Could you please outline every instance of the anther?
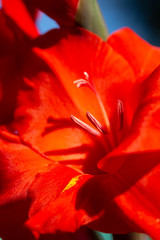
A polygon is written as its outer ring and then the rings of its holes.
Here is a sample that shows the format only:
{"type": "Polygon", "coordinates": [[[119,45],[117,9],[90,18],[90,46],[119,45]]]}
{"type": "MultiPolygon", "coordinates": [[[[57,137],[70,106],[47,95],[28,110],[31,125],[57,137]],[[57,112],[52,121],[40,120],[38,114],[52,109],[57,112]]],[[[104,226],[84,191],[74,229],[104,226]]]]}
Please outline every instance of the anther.
{"type": "Polygon", "coordinates": [[[86,80],[89,80],[89,74],[85,71],[84,70],[84,75],[86,80]]]}
{"type": "Polygon", "coordinates": [[[98,131],[94,129],[84,122],[76,117],[72,115],[70,116],[72,121],[74,122],[79,126],[89,133],[95,136],[100,136],[101,135],[98,131]]]}
{"type": "Polygon", "coordinates": [[[101,133],[105,134],[108,132],[106,130],[101,124],[91,113],[87,111],[86,115],[88,119],[101,133]]]}
{"type": "Polygon", "coordinates": [[[122,130],[123,128],[123,120],[124,108],[123,104],[121,100],[118,100],[117,103],[117,107],[118,121],[118,130],[122,130]]]}

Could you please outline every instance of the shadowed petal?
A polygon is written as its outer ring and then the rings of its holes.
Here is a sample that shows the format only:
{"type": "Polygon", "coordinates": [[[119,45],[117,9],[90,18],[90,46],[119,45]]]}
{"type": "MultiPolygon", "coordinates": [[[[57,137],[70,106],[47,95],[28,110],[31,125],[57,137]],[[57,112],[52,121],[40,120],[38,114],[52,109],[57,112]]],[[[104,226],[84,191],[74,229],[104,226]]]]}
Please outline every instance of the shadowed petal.
{"type": "Polygon", "coordinates": [[[34,38],[38,36],[38,32],[35,24],[30,13],[22,0],[13,0],[15,1],[9,0],[2,0],[2,3],[3,9],[6,15],[10,17],[25,34],[27,34],[29,37],[34,38]]]}
{"type": "Polygon", "coordinates": [[[79,0],[46,0],[48,1],[40,0],[34,0],[36,7],[44,12],[59,23],[61,25],[75,25],[75,17],[79,0]]]}
{"type": "Polygon", "coordinates": [[[34,239],[32,235],[27,230],[24,226],[24,221],[27,219],[30,206],[30,200],[28,197],[28,188],[34,179],[37,173],[44,170],[51,163],[44,158],[30,149],[20,142],[19,137],[13,135],[13,134],[1,132],[0,147],[0,204],[0,236],[3,238],[8,240],[13,239],[23,239],[28,240],[34,239]]]}
{"type": "Polygon", "coordinates": [[[0,58],[4,56],[14,49],[15,39],[15,37],[13,31],[8,27],[7,23],[7,19],[2,10],[0,10],[0,58]]]}

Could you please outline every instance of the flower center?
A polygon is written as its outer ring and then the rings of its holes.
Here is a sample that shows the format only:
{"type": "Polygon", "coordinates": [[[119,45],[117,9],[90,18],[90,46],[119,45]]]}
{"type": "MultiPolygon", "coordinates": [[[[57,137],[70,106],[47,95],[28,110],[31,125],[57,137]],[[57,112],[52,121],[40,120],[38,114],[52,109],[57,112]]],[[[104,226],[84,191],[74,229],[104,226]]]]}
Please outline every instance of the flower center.
{"type": "MultiPolygon", "coordinates": [[[[96,96],[103,116],[106,126],[104,126],[88,111],[87,110],[86,115],[88,119],[93,125],[96,128],[94,128],[90,126],[86,123],[78,118],[72,115],[71,116],[72,121],[73,121],[79,126],[86,131],[94,136],[104,138],[105,140],[107,139],[107,149],[110,148],[110,150],[116,147],[113,139],[113,134],[112,136],[110,121],[102,101],[98,92],[93,82],[89,77],[89,76],[87,72],[84,72],[84,79],[79,79],[74,81],[73,83],[76,84],[77,88],[84,87],[84,86],[89,88],[96,96]]],[[[117,102],[117,120],[118,118],[117,126],[117,130],[120,131],[123,129],[123,121],[124,107],[122,101],[118,99],[117,102]]],[[[106,141],[105,142],[105,144],[102,145],[106,145],[106,141]]]]}

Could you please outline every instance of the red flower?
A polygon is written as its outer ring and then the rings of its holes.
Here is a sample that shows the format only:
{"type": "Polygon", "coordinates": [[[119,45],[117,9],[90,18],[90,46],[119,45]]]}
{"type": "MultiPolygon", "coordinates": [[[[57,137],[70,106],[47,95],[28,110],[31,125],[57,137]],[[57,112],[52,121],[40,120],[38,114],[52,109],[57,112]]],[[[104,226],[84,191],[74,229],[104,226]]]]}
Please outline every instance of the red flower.
{"type": "MultiPolygon", "coordinates": [[[[12,122],[5,125],[1,131],[1,181],[2,189],[0,193],[1,215],[7,223],[7,229],[11,223],[5,211],[7,203],[14,212],[15,206],[21,210],[17,226],[21,226],[25,220],[29,208],[29,220],[27,224],[34,232],[43,233],[49,233],[75,231],[82,225],[87,225],[92,228],[102,231],[116,233],[121,233],[133,231],[147,232],[155,239],[159,238],[160,231],[159,208],[159,187],[157,183],[159,179],[159,142],[160,138],[159,125],[160,112],[159,107],[159,96],[160,90],[159,81],[160,71],[157,67],[160,59],[160,49],[151,46],[142,40],[130,30],[124,29],[112,35],[106,43],[96,36],[84,30],[78,29],[71,31],[65,31],[55,30],[36,40],[36,48],[26,56],[26,60],[21,73],[22,84],[18,92],[16,108],[12,122]],[[29,201],[31,197],[31,208],[29,201]],[[69,115],[72,115],[72,122],[69,115]],[[98,169],[97,165],[102,169],[98,169]]],[[[6,235],[4,222],[2,233],[6,235]]]]}
{"type": "MultiPolygon", "coordinates": [[[[144,79],[158,66],[160,56],[159,49],[150,46],[128,30],[123,30],[110,37],[108,42],[112,47],[95,36],[85,31],[77,30],[70,33],[58,31],[54,31],[33,42],[37,48],[33,49],[26,37],[35,38],[38,34],[33,21],[35,10],[34,6],[26,1],[17,1],[16,8],[12,8],[12,2],[4,0],[3,5],[5,13],[11,18],[2,17],[1,31],[5,32],[5,39],[1,38],[5,58],[1,59],[1,129],[0,134],[1,140],[0,207],[0,235],[6,239],[25,239],[33,239],[31,233],[23,227],[29,211],[29,220],[27,224],[34,232],[43,233],[54,233],[58,230],[64,232],[75,231],[82,225],[88,224],[92,228],[107,232],[113,232],[146,231],[157,239],[159,234],[158,187],[155,183],[158,179],[159,161],[159,111],[158,106],[159,102],[159,68],[148,79],[144,79]],[[24,18],[20,22],[17,13],[23,13],[24,18]],[[19,51],[16,45],[15,32],[18,37],[18,47],[22,46],[19,51]],[[105,171],[113,173],[107,174],[98,169],[97,164],[105,171]],[[87,125],[80,121],[86,121],[86,113],[89,120],[87,125]],[[78,123],[77,125],[70,120],[71,114],[74,121],[78,123]],[[84,87],[77,90],[76,85],[84,87]],[[132,39],[133,43],[129,42],[127,38],[132,39]],[[87,128],[85,133],[82,128],[87,128]],[[6,66],[10,66],[9,72],[6,66]],[[13,50],[10,54],[9,49],[13,50]],[[10,24],[14,26],[13,30],[10,24]]],[[[39,7],[49,14],[50,7],[45,4],[45,9],[42,1],[38,1],[39,7]]],[[[77,1],[73,1],[73,10],[69,16],[72,22],[75,12],[77,1]]]]}

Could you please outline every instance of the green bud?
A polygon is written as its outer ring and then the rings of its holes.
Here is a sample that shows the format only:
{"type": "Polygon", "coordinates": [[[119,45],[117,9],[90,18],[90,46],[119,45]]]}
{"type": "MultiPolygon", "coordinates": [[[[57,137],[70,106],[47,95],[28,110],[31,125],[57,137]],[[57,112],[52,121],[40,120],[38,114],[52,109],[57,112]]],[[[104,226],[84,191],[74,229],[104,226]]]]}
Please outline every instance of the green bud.
{"type": "Polygon", "coordinates": [[[106,40],[108,35],[108,31],[102,15],[101,11],[97,2],[97,0],[79,0],[76,16],[76,20],[77,24],[78,25],[96,34],[102,38],[104,40],[106,40]]]}

